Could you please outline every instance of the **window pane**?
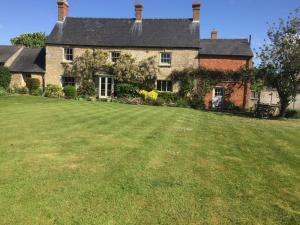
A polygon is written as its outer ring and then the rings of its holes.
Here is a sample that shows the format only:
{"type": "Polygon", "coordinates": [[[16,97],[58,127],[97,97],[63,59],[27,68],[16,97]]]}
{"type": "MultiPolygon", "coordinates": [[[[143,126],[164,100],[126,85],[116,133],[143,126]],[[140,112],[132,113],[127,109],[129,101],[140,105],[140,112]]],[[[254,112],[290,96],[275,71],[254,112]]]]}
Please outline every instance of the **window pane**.
{"type": "Polygon", "coordinates": [[[171,64],[171,53],[161,53],[161,63],[164,64],[171,64]]]}
{"type": "Polygon", "coordinates": [[[75,83],[75,77],[63,77],[62,80],[63,86],[72,85],[70,86],[75,86],[76,81],[75,83]]]}
{"type": "Polygon", "coordinates": [[[69,61],[73,61],[73,49],[71,48],[65,48],[64,51],[64,56],[65,60],[69,61]]]}
{"type": "Polygon", "coordinates": [[[116,62],[119,60],[120,56],[120,52],[111,52],[111,61],[115,63],[116,62]]]}
{"type": "Polygon", "coordinates": [[[167,88],[166,81],[162,81],[162,91],[167,91],[167,88]]]}
{"type": "Polygon", "coordinates": [[[169,81],[167,83],[167,91],[172,92],[173,90],[172,83],[173,82],[169,81]]]}

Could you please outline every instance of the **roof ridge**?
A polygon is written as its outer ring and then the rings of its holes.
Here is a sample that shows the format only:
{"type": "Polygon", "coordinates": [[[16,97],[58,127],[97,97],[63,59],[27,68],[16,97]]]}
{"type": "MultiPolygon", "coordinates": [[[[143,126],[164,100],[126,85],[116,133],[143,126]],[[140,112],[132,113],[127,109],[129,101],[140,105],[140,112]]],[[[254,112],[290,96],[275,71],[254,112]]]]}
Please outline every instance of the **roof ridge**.
{"type": "Polygon", "coordinates": [[[202,38],[204,39],[200,39],[200,41],[203,40],[209,40],[213,41],[224,40],[248,40],[248,38],[220,38],[216,39],[206,38],[202,38]]]}
{"type": "MultiPolygon", "coordinates": [[[[118,18],[102,17],[67,17],[66,19],[95,19],[95,20],[99,19],[108,20],[135,20],[135,18],[118,18]]],[[[190,18],[143,18],[143,20],[176,20],[174,21],[183,20],[193,20],[190,18]]]]}

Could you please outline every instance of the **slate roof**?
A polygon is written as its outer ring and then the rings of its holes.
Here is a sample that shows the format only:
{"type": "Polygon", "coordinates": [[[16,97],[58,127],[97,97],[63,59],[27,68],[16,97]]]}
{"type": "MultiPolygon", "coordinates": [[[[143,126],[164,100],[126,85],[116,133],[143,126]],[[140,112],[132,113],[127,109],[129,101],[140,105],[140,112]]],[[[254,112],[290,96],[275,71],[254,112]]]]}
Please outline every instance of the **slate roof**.
{"type": "Polygon", "coordinates": [[[0,63],[4,63],[14,54],[21,48],[17,46],[6,46],[0,45],[0,63]]]}
{"type": "Polygon", "coordinates": [[[14,72],[35,73],[45,73],[45,50],[40,48],[33,49],[25,48],[24,48],[18,56],[10,67],[10,71],[14,72]]]}
{"type": "Polygon", "coordinates": [[[119,19],[97,18],[81,18],[67,17],[64,22],[58,22],[55,26],[48,38],[47,44],[74,45],[108,47],[142,47],[187,48],[199,48],[200,29],[199,24],[192,21],[192,19],[145,19],[140,23],[136,23],[134,19],[119,19]]]}
{"type": "Polygon", "coordinates": [[[218,56],[216,55],[223,56],[239,56],[252,57],[253,55],[253,51],[252,53],[251,47],[247,39],[214,39],[216,40],[208,39],[201,39],[200,42],[200,55],[211,55],[218,56]]]}

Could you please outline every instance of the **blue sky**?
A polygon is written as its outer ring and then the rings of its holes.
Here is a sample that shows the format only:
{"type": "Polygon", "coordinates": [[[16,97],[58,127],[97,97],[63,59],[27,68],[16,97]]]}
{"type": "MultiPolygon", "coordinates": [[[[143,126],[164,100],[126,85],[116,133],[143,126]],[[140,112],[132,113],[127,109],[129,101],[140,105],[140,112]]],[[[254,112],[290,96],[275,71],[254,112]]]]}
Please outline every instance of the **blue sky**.
{"type": "MultiPolygon", "coordinates": [[[[290,12],[300,6],[300,0],[202,0],[201,17],[201,38],[208,38],[212,29],[218,29],[220,38],[236,38],[247,37],[251,34],[253,38],[253,47],[257,48],[264,40],[267,28],[267,22],[277,22],[279,17],[286,18],[290,12]]],[[[33,32],[40,31],[50,33],[57,19],[57,11],[56,0],[1,0],[0,29],[0,44],[9,44],[11,38],[25,32],[33,32]]],[[[69,0],[70,8],[70,16],[87,17],[110,17],[125,18],[134,16],[134,10],[133,6],[136,0],[69,0]]],[[[188,18],[192,16],[192,11],[191,6],[194,0],[140,0],[144,5],[144,18],[188,18]]]]}

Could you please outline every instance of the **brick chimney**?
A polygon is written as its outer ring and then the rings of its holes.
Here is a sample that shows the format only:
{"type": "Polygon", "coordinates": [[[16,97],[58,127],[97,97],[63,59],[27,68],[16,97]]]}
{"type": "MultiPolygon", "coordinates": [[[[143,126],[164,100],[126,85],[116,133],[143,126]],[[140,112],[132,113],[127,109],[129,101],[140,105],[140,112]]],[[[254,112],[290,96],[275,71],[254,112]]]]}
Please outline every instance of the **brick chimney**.
{"type": "Polygon", "coordinates": [[[193,9],[193,22],[200,22],[200,12],[201,4],[199,3],[193,3],[192,7],[193,9]]]}
{"type": "Polygon", "coordinates": [[[67,0],[59,0],[57,1],[58,9],[58,21],[63,22],[64,20],[68,15],[69,8],[69,4],[68,4],[67,0]]]}
{"type": "Polygon", "coordinates": [[[135,6],[135,18],[136,22],[142,22],[143,14],[142,16],[143,9],[143,5],[140,3],[136,3],[135,6]]]}
{"type": "Polygon", "coordinates": [[[218,38],[218,32],[215,30],[214,29],[211,33],[211,39],[215,40],[216,39],[218,38]]]}

